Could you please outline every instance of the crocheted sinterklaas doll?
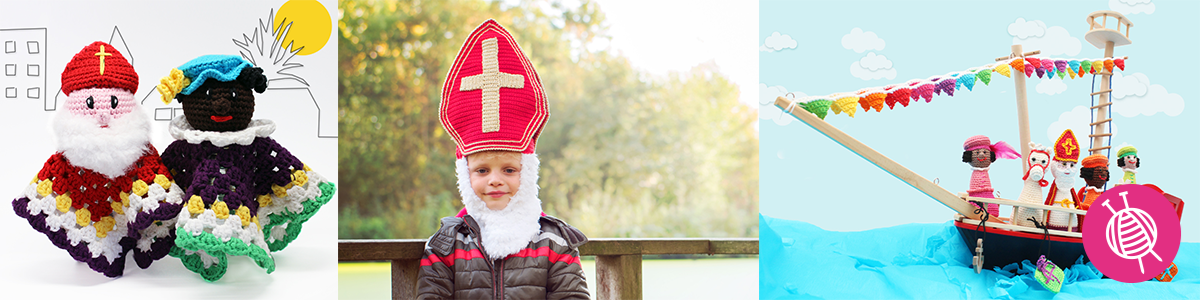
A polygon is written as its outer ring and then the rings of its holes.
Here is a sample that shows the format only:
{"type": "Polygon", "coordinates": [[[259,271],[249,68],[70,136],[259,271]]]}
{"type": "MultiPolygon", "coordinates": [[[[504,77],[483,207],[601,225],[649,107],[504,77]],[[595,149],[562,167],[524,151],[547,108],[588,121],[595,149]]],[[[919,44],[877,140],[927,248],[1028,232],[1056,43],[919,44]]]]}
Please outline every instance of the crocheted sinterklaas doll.
{"type": "Polygon", "coordinates": [[[188,269],[198,273],[207,281],[215,281],[223,276],[227,267],[227,255],[248,256],[269,273],[274,271],[275,265],[270,252],[282,250],[299,235],[304,223],[332,198],[335,190],[334,184],[312,170],[269,136],[276,128],[274,121],[252,118],[254,107],[254,92],[261,93],[267,89],[267,80],[262,70],[238,56],[222,55],[207,55],[194,59],[171,71],[157,88],[167,104],[174,98],[182,103],[184,114],[170,121],[169,132],[176,140],[162,154],[164,164],[171,170],[184,190],[184,208],[180,211],[176,228],[177,240],[170,254],[181,259],[188,269]]]}
{"type": "Polygon", "coordinates": [[[57,142],[57,152],[50,157],[19,198],[12,202],[16,214],[28,220],[31,226],[48,237],[53,244],[68,251],[74,259],[109,277],[117,277],[123,274],[126,256],[131,250],[139,267],[146,268],[154,261],[166,256],[174,240],[174,219],[180,210],[182,191],[161,161],[157,151],[150,143],[150,122],[134,97],[138,84],[138,75],[120,52],[110,45],[102,42],[94,42],[77,53],[65,67],[62,76],[62,91],[68,98],[52,122],[57,142]]]}
{"type": "MultiPolygon", "coordinates": [[[[1025,162],[1028,168],[1023,177],[1024,183],[1022,191],[1017,200],[1024,203],[1038,204],[1042,204],[1044,200],[1043,188],[1050,184],[1044,177],[1050,159],[1049,148],[1037,143],[1029,142],[1031,150],[1025,162]]],[[[1042,209],[1019,207],[1015,207],[1013,214],[1013,223],[1017,225],[1033,227],[1038,223],[1045,227],[1046,220],[1042,209]]]]}
{"type": "MultiPolygon", "coordinates": [[[[969,164],[972,168],[972,173],[968,193],[970,197],[994,198],[993,190],[988,173],[989,167],[997,158],[1012,159],[1020,158],[1020,154],[1006,143],[1002,141],[992,144],[989,138],[983,135],[977,135],[968,138],[963,145],[962,161],[969,164]]],[[[987,204],[988,215],[998,216],[998,204],[987,204]]],[[[977,207],[977,204],[971,203],[977,207]]]]}
{"type": "MultiPolygon", "coordinates": [[[[1074,187],[1074,176],[1080,167],[1077,163],[1081,150],[1072,130],[1066,129],[1054,143],[1055,151],[1053,161],[1050,165],[1050,169],[1055,178],[1053,184],[1051,185],[1044,204],[1052,206],[1058,206],[1066,208],[1077,208],[1080,202],[1074,187]]],[[[1069,213],[1050,211],[1048,219],[1048,227],[1052,229],[1065,230],[1070,226],[1078,229],[1079,225],[1076,218],[1070,218],[1069,213]]]]}

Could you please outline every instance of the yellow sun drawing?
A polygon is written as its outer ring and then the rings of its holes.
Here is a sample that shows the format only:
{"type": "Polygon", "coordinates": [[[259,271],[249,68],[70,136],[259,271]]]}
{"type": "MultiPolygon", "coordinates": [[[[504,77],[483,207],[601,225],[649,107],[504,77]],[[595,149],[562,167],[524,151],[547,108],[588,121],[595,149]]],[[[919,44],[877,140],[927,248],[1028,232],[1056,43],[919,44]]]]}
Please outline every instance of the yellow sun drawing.
{"type": "MultiPolygon", "coordinates": [[[[290,51],[304,47],[296,55],[308,55],[319,51],[328,42],[332,28],[332,21],[328,10],[320,3],[315,0],[289,0],[280,7],[275,17],[275,29],[279,31],[286,26],[286,22],[292,23],[291,27],[286,34],[286,39],[283,44],[293,43],[290,51]]],[[[276,32],[276,41],[282,37],[276,32]]]]}

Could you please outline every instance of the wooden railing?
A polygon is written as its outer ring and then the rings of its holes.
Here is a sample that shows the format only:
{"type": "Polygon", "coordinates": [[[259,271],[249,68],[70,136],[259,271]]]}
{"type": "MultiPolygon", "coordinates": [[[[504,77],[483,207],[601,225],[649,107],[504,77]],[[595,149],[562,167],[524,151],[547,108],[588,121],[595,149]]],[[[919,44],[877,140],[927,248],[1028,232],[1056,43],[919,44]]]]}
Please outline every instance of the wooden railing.
{"type": "MultiPolygon", "coordinates": [[[[642,255],[679,254],[733,255],[740,254],[758,254],[758,238],[601,238],[590,240],[579,248],[581,256],[596,256],[596,278],[588,283],[596,285],[596,299],[642,299],[642,255]]],[[[404,239],[400,240],[339,240],[338,258],[339,262],[363,261],[391,261],[392,299],[414,299],[417,291],[416,287],[420,260],[426,240],[418,239],[404,239]]]]}

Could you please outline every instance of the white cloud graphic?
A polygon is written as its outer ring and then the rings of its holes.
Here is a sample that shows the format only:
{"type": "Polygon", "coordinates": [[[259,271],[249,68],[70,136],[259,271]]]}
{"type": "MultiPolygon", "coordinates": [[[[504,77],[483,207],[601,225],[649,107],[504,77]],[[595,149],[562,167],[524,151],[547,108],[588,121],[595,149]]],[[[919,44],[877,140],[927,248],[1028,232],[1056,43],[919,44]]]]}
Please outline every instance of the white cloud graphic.
{"type": "Polygon", "coordinates": [[[1184,110],[1185,104],[1182,97],[1178,94],[1169,93],[1162,85],[1152,84],[1146,75],[1142,73],[1135,73],[1129,76],[1124,76],[1120,73],[1115,73],[1112,78],[1113,93],[1112,94],[1114,111],[1125,117],[1134,117],[1139,115],[1152,116],[1160,111],[1168,116],[1177,116],[1184,110]]]}
{"type": "Polygon", "coordinates": [[[1046,27],[1044,23],[1040,21],[1027,21],[1022,18],[1018,18],[1016,21],[1008,26],[1008,33],[1012,36],[1022,39],[1026,39],[1030,37],[1042,37],[1045,35],[1046,27]]]}
{"type": "MultiPolygon", "coordinates": [[[[760,82],[759,87],[759,107],[758,111],[760,119],[773,120],[777,125],[785,126],[791,123],[794,117],[786,113],[781,109],[774,105],[776,97],[783,96],[787,97],[788,92],[786,88],[782,86],[768,86],[760,82]]],[[[799,92],[792,92],[795,100],[808,95],[799,92]]]]}
{"type": "Polygon", "coordinates": [[[1042,55],[1058,55],[1063,54],[1073,56],[1078,54],[1081,49],[1081,43],[1079,39],[1075,37],[1071,37],[1065,28],[1058,26],[1048,27],[1040,20],[1028,21],[1022,18],[1019,18],[1008,26],[1008,32],[1013,38],[1013,44],[1022,44],[1024,51],[1029,51],[1040,50],[1042,55]]]}
{"type": "Polygon", "coordinates": [[[798,43],[788,35],[783,35],[778,32],[774,32],[771,36],[767,37],[764,44],[760,46],[760,51],[773,52],[789,49],[794,49],[797,47],[798,43]]]}
{"type": "Polygon", "coordinates": [[[876,55],[873,51],[859,60],[852,63],[850,67],[850,72],[852,76],[865,80],[884,79],[894,79],[897,71],[892,68],[892,62],[882,55],[876,55]]]}
{"type": "Polygon", "coordinates": [[[1058,79],[1053,79],[1043,78],[1040,83],[1036,85],[1036,91],[1041,94],[1052,95],[1063,93],[1068,87],[1062,80],[1058,79]]]}
{"type": "Polygon", "coordinates": [[[1155,4],[1150,0],[1110,0],[1109,5],[1110,9],[1121,13],[1127,15],[1141,13],[1152,14],[1155,10],[1155,4]]]}
{"type": "Polygon", "coordinates": [[[841,41],[843,48],[850,49],[858,53],[861,53],[868,50],[883,50],[885,46],[885,41],[877,36],[875,33],[870,31],[864,32],[859,28],[853,28],[850,33],[843,36],[841,41]]]}
{"type": "MultiPolygon", "coordinates": [[[[1087,106],[1076,106],[1070,111],[1060,114],[1059,119],[1048,126],[1047,131],[1047,142],[1039,142],[1044,145],[1049,145],[1056,141],[1065,129],[1071,129],[1080,144],[1081,148],[1088,147],[1091,142],[1091,138],[1087,136],[1092,133],[1089,125],[1092,121],[1092,112],[1087,106]]],[[[1106,123],[1112,126],[1111,131],[1113,134],[1110,139],[1118,134],[1118,127],[1112,122],[1106,123]]],[[[1109,140],[1102,140],[1103,145],[1108,145],[1109,140]]]]}

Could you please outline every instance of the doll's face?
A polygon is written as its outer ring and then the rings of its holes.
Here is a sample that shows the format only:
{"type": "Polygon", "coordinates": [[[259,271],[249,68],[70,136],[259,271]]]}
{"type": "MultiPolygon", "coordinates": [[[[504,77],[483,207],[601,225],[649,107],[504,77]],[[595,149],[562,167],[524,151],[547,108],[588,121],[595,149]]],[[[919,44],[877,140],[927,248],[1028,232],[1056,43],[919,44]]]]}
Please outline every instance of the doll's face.
{"type": "Polygon", "coordinates": [[[496,211],[504,209],[512,199],[520,187],[521,157],[520,153],[508,151],[484,151],[486,152],[475,153],[467,156],[467,162],[470,175],[471,186],[476,195],[487,205],[488,209],[496,211]]]}
{"type": "Polygon", "coordinates": [[[197,130],[222,132],[229,131],[238,131],[247,128],[254,111],[254,97],[251,89],[237,82],[222,82],[210,79],[190,94],[176,96],[183,105],[185,117],[190,125],[197,130]]]}
{"type": "Polygon", "coordinates": [[[972,167],[980,168],[984,168],[988,167],[992,163],[991,158],[991,150],[986,148],[972,150],[972,157],[970,163],[972,167]]]}
{"type": "Polygon", "coordinates": [[[1137,156],[1131,155],[1124,158],[1123,158],[1125,161],[1124,168],[1129,169],[1137,169],[1138,167],[1138,160],[1137,156]]]}
{"type": "Polygon", "coordinates": [[[111,88],[90,88],[75,91],[70,94],[64,108],[73,115],[94,122],[97,127],[106,128],[114,121],[132,112],[135,106],[134,95],[125,89],[111,88]]]}
{"type": "Polygon", "coordinates": [[[1073,182],[1075,174],[1077,174],[1076,166],[1077,166],[1076,162],[1054,160],[1051,164],[1051,168],[1052,172],[1055,176],[1055,180],[1061,182],[1073,182]]]}
{"type": "Polygon", "coordinates": [[[1107,167],[1095,167],[1091,169],[1091,177],[1084,178],[1088,186],[1101,187],[1109,180],[1109,172],[1107,167]]]}

